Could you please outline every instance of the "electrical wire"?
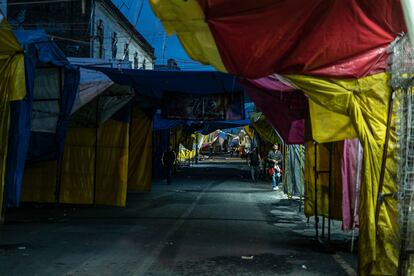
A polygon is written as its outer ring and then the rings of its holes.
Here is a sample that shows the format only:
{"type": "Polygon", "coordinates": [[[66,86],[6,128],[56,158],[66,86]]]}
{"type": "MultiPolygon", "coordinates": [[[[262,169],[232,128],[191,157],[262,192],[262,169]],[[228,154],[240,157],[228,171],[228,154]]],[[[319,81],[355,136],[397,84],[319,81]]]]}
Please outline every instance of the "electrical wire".
{"type": "Polygon", "coordinates": [[[23,2],[7,3],[7,6],[11,6],[26,5],[30,5],[47,4],[59,3],[70,2],[75,2],[78,0],[47,0],[45,1],[37,1],[23,2]]]}

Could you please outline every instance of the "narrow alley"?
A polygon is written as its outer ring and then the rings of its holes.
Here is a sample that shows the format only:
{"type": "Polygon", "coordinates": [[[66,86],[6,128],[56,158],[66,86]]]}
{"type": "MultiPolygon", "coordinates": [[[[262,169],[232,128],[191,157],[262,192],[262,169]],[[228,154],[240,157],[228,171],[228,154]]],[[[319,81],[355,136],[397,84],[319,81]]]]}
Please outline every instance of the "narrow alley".
{"type": "Polygon", "coordinates": [[[236,158],[217,158],[194,166],[180,168],[172,184],[168,185],[162,181],[155,182],[151,193],[129,194],[127,208],[103,207],[55,207],[22,208],[10,211],[7,224],[3,226],[0,238],[0,275],[217,275],[355,275],[358,257],[349,253],[350,235],[340,231],[340,222],[335,222],[330,245],[317,243],[313,237],[315,231],[312,219],[308,224],[303,212],[299,212],[299,199],[289,199],[280,191],[272,191],[270,183],[264,182],[252,183],[249,177],[248,167],[243,160],[236,158]]]}

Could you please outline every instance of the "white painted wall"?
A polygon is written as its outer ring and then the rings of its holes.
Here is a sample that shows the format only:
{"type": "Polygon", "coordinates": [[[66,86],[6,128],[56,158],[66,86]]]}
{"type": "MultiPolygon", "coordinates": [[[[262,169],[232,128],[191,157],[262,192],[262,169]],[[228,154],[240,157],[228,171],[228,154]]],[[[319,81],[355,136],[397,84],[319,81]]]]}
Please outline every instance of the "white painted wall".
{"type": "MultiPolygon", "coordinates": [[[[4,16],[7,16],[7,0],[0,0],[0,9],[1,13],[3,13],[4,16]]],[[[1,18],[1,15],[0,16],[1,18]]]]}
{"type": "MultiPolygon", "coordinates": [[[[130,41],[129,46],[129,59],[133,68],[134,57],[134,53],[138,51],[138,60],[139,68],[141,68],[144,60],[146,61],[146,69],[152,70],[154,62],[149,54],[139,45],[137,40],[134,38],[131,39],[131,36],[127,30],[118,22],[118,18],[114,18],[114,17],[101,3],[97,1],[96,11],[95,18],[95,30],[94,35],[96,35],[96,30],[100,19],[104,20],[103,21],[104,27],[104,36],[103,59],[112,59],[112,36],[113,32],[116,32],[118,37],[118,43],[117,45],[118,49],[116,59],[123,60],[125,42],[126,43],[130,41]]],[[[99,43],[96,38],[94,41],[94,58],[99,58],[99,43]]]]}

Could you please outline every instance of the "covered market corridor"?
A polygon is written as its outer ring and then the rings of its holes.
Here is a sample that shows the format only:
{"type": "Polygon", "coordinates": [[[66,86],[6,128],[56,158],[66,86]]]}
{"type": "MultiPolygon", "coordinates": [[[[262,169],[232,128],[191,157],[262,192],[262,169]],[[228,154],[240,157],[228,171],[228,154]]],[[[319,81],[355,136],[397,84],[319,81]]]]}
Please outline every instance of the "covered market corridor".
{"type": "Polygon", "coordinates": [[[350,235],[340,232],[340,222],[334,222],[330,245],[317,243],[314,238],[315,231],[312,219],[308,222],[299,208],[299,198],[288,199],[281,191],[273,192],[269,181],[251,182],[245,159],[217,156],[197,164],[179,168],[171,186],[160,180],[154,181],[152,193],[129,193],[126,208],[98,206],[94,208],[89,207],[69,206],[58,208],[20,208],[8,213],[8,223],[3,226],[0,244],[9,244],[0,248],[0,275],[7,275],[225,275],[354,275],[357,268],[357,256],[350,253],[350,235]]]}
{"type": "MultiPolygon", "coordinates": [[[[90,56],[69,56],[45,29],[13,29],[4,15],[0,17],[0,75],[0,275],[357,275],[413,275],[414,268],[414,1],[389,0],[385,1],[228,0],[148,1],[165,35],[173,35],[193,62],[211,66],[201,70],[181,70],[178,65],[164,66],[138,67],[138,52],[133,63],[129,58],[129,43],[114,32],[110,39],[113,52],[124,45],[123,59],[90,56]],[[259,173],[259,182],[251,181],[251,171],[259,173]],[[172,184],[168,185],[163,178],[173,173],[172,184]],[[276,181],[280,176],[282,184],[276,188],[276,181]]],[[[88,23],[88,39],[95,39],[94,30],[88,23]]]]}

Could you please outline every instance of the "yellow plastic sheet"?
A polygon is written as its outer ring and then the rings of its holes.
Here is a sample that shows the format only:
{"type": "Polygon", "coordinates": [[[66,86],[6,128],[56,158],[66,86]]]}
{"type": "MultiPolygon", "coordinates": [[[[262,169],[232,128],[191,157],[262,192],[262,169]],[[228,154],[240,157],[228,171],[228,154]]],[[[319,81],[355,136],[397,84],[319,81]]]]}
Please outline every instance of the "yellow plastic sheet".
{"type": "Polygon", "coordinates": [[[100,127],[98,134],[97,169],[96,204],[109,205],[124,207],[126,204],[128,181],[128,172],[129,166],[128,162],[129,156],[129,124],[113,120],[109,120],[100,127]]]}
{"type": "Polygon", "coordinates": [[[331,198],[329,198],[329,173],[325,173],[329,171],[329,150],[325,144],[316,144],[316,156],[317,160],[315,160],[315,146],[312,141],[305,144],[305,202],[304,207],[305,215],[309,217],[315,215],[315,173],[314,169],[316,164],[316,169],[324,172],[318,174],[317,183],[317,212],[319,216],[329,217],[329,203],[331,210],[331,218],[339,220],[342,218],[342,205],[341,160],[341,153],[339,145],[333,144],[332,149],[332,163],[331,194],[331,198]]]}
{"type": "MultiPolygon", "coordinates": [[[[286,76],[308,95],[311,104],[315,104],[314,107],[321,106],[330,111],[331,116],[324,118],[319,118],[317,113],[311,110],[311,121],[313,128],[328,132],[340,134],[340,130],[349,122],[355,131],[364,148],[363,179],[361,186],[359,253],[359,274],[364,275],[393,275],[397,272],[399,240],[397,217],[397,203],[396,199],[389,197],[381,207],[378,225],[378,230],[375,224],[375,216],[381,164],[386,131],[387,112],[391,91],[388,85],[389,76],[386,72],[363,78],[348,80],[321,78],[293,75],[286,76]],[[326,120],[335,120],[329,123],[330,129],[326,128],[326,120]],[[338,117],[333,114],[343,115],[338,117]]],[[[395,128],[392,126],[384,184],[383,193],[393,193],[397,191],[397,187],[394,178],[397,171],[396,164],[396,137],[395,128]]],[[[323,134],[318,142],[329,142],[337,139],[333,137],[323,139],[323,134]]],[[[344,135],[340,138],[354,138],[351,131],[344,135]]]]}
{"type": "Polygon", "coordinates": [[[250,126],[244,126],[244,129],[246,133],[249,137],[252,141],[254,137],[253,138],[254,134],[254,129],[250,126]]]}
{"type": "Polygon", "coordinates": [[[152,176],[152,122],[138,107],[133,108],[130,134],[130,147],[128,181],[128,189],[142,192],[151,190],[152,176]]]}
{"type": "Polygon", "coordinates": [[[57,178],[57,161],[49,161],[30,165],[25,168],[22,184],[21,199],[22,202],[33,202],[48,203],[52,203],[56,202],[57,178]]]}
{"type": "Polygon", "coordinates": [[[14,36],[9,25],[6,20],[0,21],[0,217],[2,213],[4,184],[6,169],[6,163],[10,117],[9,101],[20,100],[24,98],[26,94],[25,80],[24,57],[23,51],[14,36]]]}
{"type": "Polygon", "coordinates": [[[278,136],[273,128],[264,115],[260,115],[259,113],[256,113],[251,116],[250,121],[251,121],[252,127],[258,134],[260,138],[272,144],[277,144],[281,143],[281,142],[278,136]]]}
{"type": "Polygon", "coordinates": [[[45,162],[32,165],[25,170],[22,193],[22,201],[29,202],[40,202],[45,203],[56,202],[56,193],[60,193],[58,202],[72,204],[93,204],[95,199],[95,203],[100,205],[125,206],[126,202],[128,165],[129,124],[113,120],[109,120],[97,129],[93,128],[70,128],[66,137],[64,153],[59,179],[57,161],[45,162]],[[95,164],[95,153],[97,158],[95,164]],[[96,146],[96,136],[98,141],[96,146]]]}
{"type": "Polygon", "coordinates": [[[196,151],[195,149],[191,150],[185,149],[180,149],[177,155],[177,160],[183,162],[193,159],[196,155],[196,151]]]}
{"type": "Polygon", "coordinates": [[[203,11],[196,0],[187,0],[189,1],[177,0],[166,1],[160,0],[150,0],[151,5],[155,15],[160,19],[167,33],[171,35],[175,32],[181,43],[189,56],[193,59],[205,64],[210,64],[220,71],[226,72],[214,40],[207,23],[205,20],[203,11]],[[191,25],[187,23],[191,21],[191,25]]]}
{"type": "Polygon", "coordinates": [[[67,133],[65,143],[63,164],[62,165],[62,178],[60,192],[60,199],[62,203],[93,204],[94,197],[95,161],[95,154],[96,132],[96,128],[70,128],[67,133]]]}

